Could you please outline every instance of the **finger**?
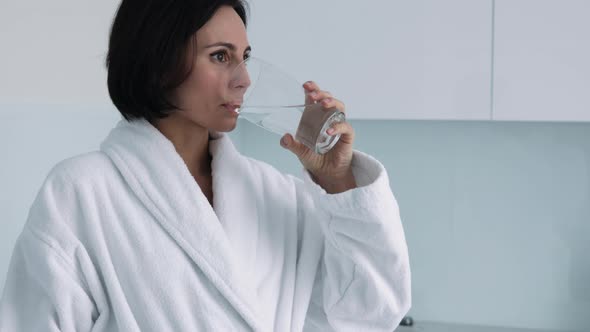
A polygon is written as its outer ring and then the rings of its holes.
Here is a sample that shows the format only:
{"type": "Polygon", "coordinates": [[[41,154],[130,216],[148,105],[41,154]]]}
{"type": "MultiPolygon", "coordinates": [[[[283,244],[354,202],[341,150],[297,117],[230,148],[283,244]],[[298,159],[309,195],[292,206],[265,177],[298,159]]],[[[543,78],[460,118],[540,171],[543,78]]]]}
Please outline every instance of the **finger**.
{"type": "Polygon", "coordinates": [[[330,98],[332,97],[321,100],[321,104],[324,110],[330,110],[334,108],[335,108],[344,113],[345,113],[345,104],[341,101],[337,99],[333,98],[330,98]]]}
{"type": "Polygon", "coordinates": [[[319,91],[320,89],[320,87],[313,81],[307,81],[307,82],[303,84],[303,86],[305,90],[310,92],[313,91],[319,91]]]}
{"type": "Polygon", "coordinates": [[[350,124],[351,123],[345,122],[341,122],[339,123],[333,124],[326,132],[328,135],[333,136],[340,134],[341,135],[340,139],[342,142],[352,144],[355,135],[354,130],[350,124]]]}
{"type": "Polygon", "coordinates": [[[305,104],[311,104],[315,103],[318,99],[317,98],[317,94],[321,91],[319,87],[316,83],[312,81],[309,81],[304,84],[303,84],[305,95],[305,104]]]}
{"type": "Polygon", "coordinates": [[[310,104],[318,102],[324,100],[324,99],[333,98],[332,94],[330,92],[326,91],[318,90],[320,91],[314,91],[307,93],[306,94],[306,100],[307,104],[310,104]]]}
{"type": "Polygon", "coordinates": [[[289,150],[293,153],[299,158],[302,158],[305,153],[309,150],[303,143],[297,141],[289,134],[285,134],[281,139],[280,143],[282,147],[289,150]]]}

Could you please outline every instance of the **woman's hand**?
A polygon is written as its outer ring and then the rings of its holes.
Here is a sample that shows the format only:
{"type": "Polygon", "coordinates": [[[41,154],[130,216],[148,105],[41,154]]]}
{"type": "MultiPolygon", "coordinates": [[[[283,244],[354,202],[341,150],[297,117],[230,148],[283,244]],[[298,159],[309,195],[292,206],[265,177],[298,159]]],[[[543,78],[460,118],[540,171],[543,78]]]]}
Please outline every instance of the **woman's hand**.
{"type": "MultiPolygon", "coordinates": [[[[331,136],[341,134],[340,139],[332,149],[323,155],[318,154],[308,148],[302,143],[297,141],[289,134],[284,135],[281,140],[281,145],[295,154],[317,183],[329,193],[339,193],[356,187],[356,183],[352,171],[351,164],[353,152],[353,148],[354,132],[352,127],[348,122],[336,123],[326,131],[331,136]]],[[[322,109],[317,111],[326,111],[332,108],[335,108],[342,112],[345,112],[345,105],[337,99],[333,98],[329,92],[320,90],[316,83],[309,81],[303,85],[306,96],[305,104],[321,103],[322,109]]]]}

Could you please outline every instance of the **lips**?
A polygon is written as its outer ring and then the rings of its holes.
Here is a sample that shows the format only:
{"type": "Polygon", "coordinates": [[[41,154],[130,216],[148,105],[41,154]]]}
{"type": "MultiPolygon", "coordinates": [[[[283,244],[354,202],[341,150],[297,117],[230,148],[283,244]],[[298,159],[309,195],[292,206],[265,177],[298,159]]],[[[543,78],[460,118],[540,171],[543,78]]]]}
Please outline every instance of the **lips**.
{"type": "Polygon", "coordinates": [[[229,103],[227,103],[221,105],[230,111],[239,114],[239,111],[241,106],[241,102],[227,102],[229,103]]]}

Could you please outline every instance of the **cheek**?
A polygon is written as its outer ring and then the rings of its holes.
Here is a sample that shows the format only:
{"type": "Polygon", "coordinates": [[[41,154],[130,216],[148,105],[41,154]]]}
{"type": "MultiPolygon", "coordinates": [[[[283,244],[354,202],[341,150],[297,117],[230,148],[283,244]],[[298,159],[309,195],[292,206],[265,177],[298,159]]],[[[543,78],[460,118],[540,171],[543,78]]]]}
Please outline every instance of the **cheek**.
{"type": "Polygon", "coordinates": [[[213,70],[195,70],[187,80],[188,86],[186,93],[190,93],[190,97],[188,99],[192,102],[206,103],[209,102],[217,102],[220,97],[223,86],[223,80],[221,74],[213,70]],[[196,74],[197,71],[200,74],[196,74]]]}

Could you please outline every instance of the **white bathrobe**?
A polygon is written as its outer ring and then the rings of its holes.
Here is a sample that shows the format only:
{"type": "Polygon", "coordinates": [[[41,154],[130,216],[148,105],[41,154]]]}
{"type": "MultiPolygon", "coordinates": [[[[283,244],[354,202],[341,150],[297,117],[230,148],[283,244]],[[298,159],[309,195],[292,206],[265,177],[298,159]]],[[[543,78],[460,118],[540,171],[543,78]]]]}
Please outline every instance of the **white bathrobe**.
{"type": "Polygon", "coordinates": [[[214,199],[211,206],[170,141],[145,120],[131,122],[121,121],[102,144],[100,150],[61,162],[50,173],[33,204],[27,221],[14,250],[0,305],[0,331],[303,331],[393,331],[410,306],[410,273],[407,248],[396,202],[390,189],[385,169],[378,161],[360,152],[354,151],[353,170],[359,188],[332,195],[328,194],[304,172],[303,180],[282,174],[268,165],[238,154],[227,135],[215,134],[210,143],[214,199]]]}

